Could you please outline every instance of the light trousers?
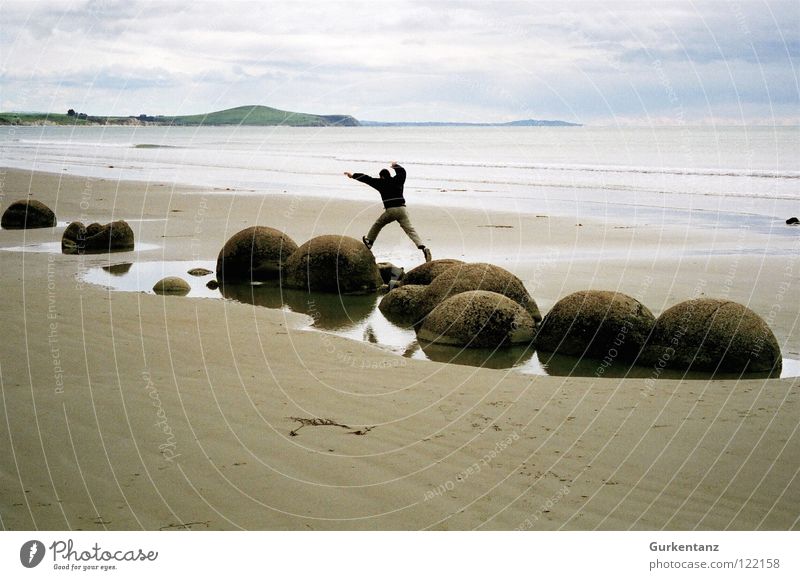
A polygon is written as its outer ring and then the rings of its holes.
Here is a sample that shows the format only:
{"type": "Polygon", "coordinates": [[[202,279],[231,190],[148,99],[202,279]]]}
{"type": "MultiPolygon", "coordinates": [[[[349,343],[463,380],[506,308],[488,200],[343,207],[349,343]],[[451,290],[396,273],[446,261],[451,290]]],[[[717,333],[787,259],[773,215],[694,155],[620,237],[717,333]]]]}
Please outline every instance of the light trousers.
{"type": "Polygon", "coordinates": [[[366,236],[373,244],[383,227],[395,221],[397,221],[404,231],[417,247],[424,245],[411,222],[405,206],[386,209],[377,219],[366,236]]]}

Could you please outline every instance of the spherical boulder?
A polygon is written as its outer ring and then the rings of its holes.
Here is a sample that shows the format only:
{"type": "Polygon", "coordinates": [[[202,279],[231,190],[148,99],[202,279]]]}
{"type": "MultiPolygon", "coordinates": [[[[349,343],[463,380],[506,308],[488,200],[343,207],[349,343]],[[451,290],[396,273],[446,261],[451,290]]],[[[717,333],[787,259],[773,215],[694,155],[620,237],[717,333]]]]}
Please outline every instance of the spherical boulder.
{"type": "Polygon", "coordinates": [[[247,282],[262,281],[279,278],[282,266],[291,254],[297,250],[297,244],[287,235],[277,229],[261,226],[252,226],[236,233],[227,241],[219,253],[216,266],[216,277],[221,282],[247,282]]]}
{"type": "Polygon", "coordinates": [[[128,251],[134,249],[134,234],[128,223],[123,220],[117,220],[104,225],[93,223],[86,227],[80,222],[73,222],[69,224],[62,235],[62,252],[67,254],[88,253],[98,253],[128,251]]]}
{"type": "Polygon", "coordinates": [[[782,362],[780,347],[773,333],[763,319],[750,309],[738,303],[719,299],[701,298],[683,302],[668,309],[659,316],[642,354],[642,361],[646,364],[669,368],[727,373],[756,372],[780,373],[782,362]]]}
{"type": "Polygon", "coordinates": [[[529,312],[516,302],[498,293],[482,290],[462,292],[443,301],[426,317],[418,331],[418,339],[439,344],[454,345],[478,348],[492,348],[505,345],[530,343],[534,337],[535,322],[529,312]]]}
{"type": "Polygon", "coordinates": [[[415,323],[418,319],[417,313],[419,308],[419,301],[426,286],[418,285],[407,285],[409,284],[396,287],[386,294],[381,300],[379,304],[379,308],[386,318],[392,322],[405,323],[415,323]]]}
{"type": "Polygon", "coordinates": [[[383,283],[373,255],[362,242],[350,237],[335,235],[323,235],[311,239],[302,245],[287,259],[283,273],[282,282],[286,287],[310,291],[331,292],[343,294],[361,294],[374,293],[383,283]]]}
{"type": "Polygon", "coordinates": [[[655,317],[649,309],[636,299],[618,292],[589,290],[573,293],[558,301],[545,317],[537,333],[536,342],[537,350],[579,357],[602,358],[608,357],[625,361],[634,361],[640,353],[655,323],[655,317]]]}
{"type": "Polygon", "coordinates": [[[191,289],[190,285],[180,277],[170,276],[160,280],[154,285],[153,290],[156,294],[180,295],[181,296],[188,294],[191,289]]]}
{"type": "Polygon", "coordinates": [[[407,272],[403,278],[402,284],[415,285],[428,285],[439,275],[451,267],[457,265],[461,265],[465,262],[455,259],[439,259],[424,263],[407,272]]]}
{"type": "Polygon", "coordinates": [[[474,290],[484,290],[499,293],[515,301],[528,311],[536,323],[540,322],[542,318],[537,305],[524,286],[521,280],[509,271],[494,265],[486,263],[469,263],[451,266],[432,280],[421,297],[419,315],[425,316],[446,299],[459,293],[474,290]]]}
{"type": "Polygon", "coordinates": [[[57,220],[54,212],[47,205],[37,200],[29,199],[15,201],[8,206],[0,219],[0,225],[6,229],[28,229],[56,227],[57,220]]]}

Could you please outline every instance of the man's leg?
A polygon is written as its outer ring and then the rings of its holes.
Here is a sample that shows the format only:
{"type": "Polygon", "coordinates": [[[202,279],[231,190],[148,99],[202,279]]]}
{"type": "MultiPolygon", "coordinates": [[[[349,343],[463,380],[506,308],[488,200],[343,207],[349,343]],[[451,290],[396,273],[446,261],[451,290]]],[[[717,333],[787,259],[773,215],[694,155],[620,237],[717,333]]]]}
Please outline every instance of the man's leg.
{"type": "Polygon", "coordinates": [[[397,210],[397,221],[407,235],[418,248],[424,247],[424,244],[411,223],[409,216],[405,207],[400,207],[398,208],[393,208],[397,210]]]}
{"type": "Polygon", "coordinates": [[[390,210],[385,210],[376,220],[370,229],[366,237],[369,242],[368,246],[370,247],[375,241],[378,235],[383,228],[384,227],[397,219],[391,212],[390,210]]]}

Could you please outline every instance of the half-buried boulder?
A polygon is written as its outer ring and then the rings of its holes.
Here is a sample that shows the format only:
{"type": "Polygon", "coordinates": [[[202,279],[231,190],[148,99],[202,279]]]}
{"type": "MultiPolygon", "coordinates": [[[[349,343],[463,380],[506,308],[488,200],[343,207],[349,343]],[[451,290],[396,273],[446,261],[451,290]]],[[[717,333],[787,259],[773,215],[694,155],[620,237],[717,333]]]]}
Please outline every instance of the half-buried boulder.
{"type": "Polygon", "coordinates": [[[103,225],[95,223],[85,227],[81,222],[73,222],[69,224],[62,235],[62,252],[67,254],[90,253],[103,253],[123,251],[131,251],[134,247],[134,234],[128,223],[123,220],[119,220],[103,225]]]}
{"type": "Polygon", "coordinates": [[[57,220],[54,212],[45,204],[37,200],[30,199],[16,201],[10,204],[4,212],[0,221],[1,228],[10,229],[28,229],[56,227],[57,220]]]}
{"type": "Polygon", "coordinates": [[[762,372],[781,373],[782,359],[779,345],[774,335],[763,319],[750,309],[738,303],[717,299],[702,298],[683,302],[668,309],[658,318],[642,356],[643,362],[661,367],[725,373],[762,372]]]}
{"type": "Polygon", "coordinates": [[[494,265],[486,263],[470,263],[452,266],[434,278],[428,286],[420,300],[420,309],[418,313],[421,317],[426,315],[438,305],[448,298],[463,292],[475,290],[484,290],[501,294],[513,300],[526,309],[536,323],[540,322],[542,318],[537,305],[524,286],[521,280],[509,271],[494,265]]]}
{"type": "Polygon", "coordinates": [[[323,235],[311,239],[299,247],[286,261],[282,281],[285,286],[308,291],[333,292],[343,294],[365,294],[375,292],[383,283],[373,255],[362,242],[350,237],[335,235],[323,235]]]}
{"type": "Polygon", "coordinates": [[[439,275],[451,267],[457,265],[465,264],[464,262],[454,259],[440,259],[424,263],[414,268],[405,274],[401,283],[411,285],[428,285],[439,275]]]}
{"type": "Polygon", "coordinates": [[[261,226],[251,226],[235,234],[225,243],[218,256],[216,267],[216,276],[219,282],[246,283],[275,279],[279,277],[282,266],[291,254],[297,250],[297,245],[292,239],[282,232],[273,228],[261,226]]]}
{"type": "Polygon", "coordinates": [[[510,298],[494,292],[479,290],[462,292],[443,301],[426,317],[418,332],[418,338],[425,341],[441,344],[481,348],[493,348],[498,346],[530,343],[534,337],[535,322],[529,312],[510,298]]]}
{"type": "Polygon", "coordinates": [[[425,290],[425,286],[419,285],[407,285],[409,284],[396,287],[385,295],[381,300],[379,304],[379,309],[389,321],[405,324],[412,324],[418,321],[417,313],[419,309],[419,301],[422,295],[425,290]]]}
{"type": "Polygon", "coordinates": [[[182,296],[188,294],[191,289],[190,285],[180,277],[170,276],[160,280],[154,285],[153,290],[156,294],[169,295],[178,295],[182,296]]]}
{"type": "Polygon", "coordinates": [[[640,353],[656,321],[655,317],[650,310],[636,299],[618,292],[589,290],[573,293],[558,301],[544,318],[536,338],[537,350],[579,357],[602,358],[608,357],[622,361],[634,361],[640,353]]]}

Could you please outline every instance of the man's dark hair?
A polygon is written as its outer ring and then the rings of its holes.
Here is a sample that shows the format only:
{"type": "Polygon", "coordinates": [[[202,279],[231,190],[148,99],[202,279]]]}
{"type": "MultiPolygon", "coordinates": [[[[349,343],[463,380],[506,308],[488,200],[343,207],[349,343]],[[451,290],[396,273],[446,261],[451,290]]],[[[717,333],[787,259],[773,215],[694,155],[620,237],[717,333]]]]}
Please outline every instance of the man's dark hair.
{"type": "Polygon", "coordinates": [[[391,176],[390,171],[386,169],[382,169],[379,173],[380,178],[385,179],[389,179],[391,176]]]}

